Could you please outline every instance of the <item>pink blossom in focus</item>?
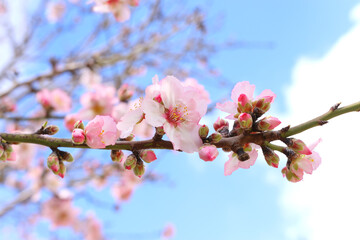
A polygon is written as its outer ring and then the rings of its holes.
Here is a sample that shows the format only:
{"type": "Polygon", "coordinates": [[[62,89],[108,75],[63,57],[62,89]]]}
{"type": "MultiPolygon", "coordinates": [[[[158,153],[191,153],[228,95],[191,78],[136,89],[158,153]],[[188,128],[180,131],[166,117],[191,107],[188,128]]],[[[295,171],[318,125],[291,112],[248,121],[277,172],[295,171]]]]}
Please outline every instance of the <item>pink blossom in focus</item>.
{"type": "Polygon", "coordinates": [[[48,90],[49,89],[44,89],[38,92],[37,91],[36,97],[38,101],[43,107],[44,109],[48,110],[61,111],[66,112],[70,110],[71,106],[71,99],[67,93],[60,89],[48,90]]]}
{"type": "Polygon", "coordinates": [[[52,223],[53,228],[56,228],[62,226],[70,226],[74,225],[77,221],[77,217],[80,211],[72,206],[72,200],[68,198],[64,198],[64,199],[56,197],[54,197],[43,203],[42,208],[42,216],[45,218],[49,219],[52,223]]]}
{"type": "Polygon", "coordinates": [[[117,127],[120,132],[120,136],[121,138],[125,138],[129,136],[132,132],[135,126],[136,125],[140,123],[144,118],[144,113],[142,105],[144,99],[140,98],[135,101],[129,104],[129,108],[128,112],[123,115],[117,125],[117,127]]]}
{"type": "Polygon", "coordinates": [[[108,116],[99,116],[99,115],[89,122],[85,128],[86,143],[89,147],[94,148],[104,148],[109,145],[114,145],[117,139],[117,130],[115,121],[110,117],[108,116]]]}
{"type": "Polygon", "coordinates": [[[207,161],[212,161],[217,157],[219,153],[216,147],[217,146],[211,145],[204,145],[206,146],[202,146],[199,151],[199,156],[202,160],[207,161]]]}
{"type": "Polygon", "coordinates": [[[172,76],[167,76],[159,82],[157,77],[153,78],[153,85],[146,88],[146,95],[142,105],[146,122],[155,127],[163,127],[167,136],[172,143],[175,149],[180,149],[188,153],[197,152],[202,144],[202,141],[198,133],[199,127],[199,122],[202,116],[206,113],[207,107],[206,100],[201,94],[195,94],[199,89],[190,86],[186,86],[176,78],[172,76]]]}
{"type": "Polygon", "coordinates": [[[226,117],[226,118],[231,119],[236,119],[235,115],[243,112],[238,112],[238,105],[239,101],[245,101],[244,104],[247,102],[244,99],[245,95],[247,100],[248,99],[252,101],[264,98],[269,99],[270,99],[271,104],[272,103],[276,95],[270,90],[264,90],[258,97],[254,99],[253,96],[255,89],[255,85],[251,85],[249,82],[245,81],[244,82],[240,82],[236,84],[232,91],[231,96],[232,101],[228,101],[222,104],[217,102],[216,107],[222,111],[229,113],[231,114],[226,117]]]}
{"type": "Polygon", "coordinates": [[[229,159],[225,164],[224,168],[224,172],[225,176],[231,175],[234,171],[240,168],[248,169],[249,168],[254,164],[257,158],[258,154],[256,149],[254,148],[258,147],[254,144],[250,144],[249,146],[251,146],[251,150],[250,151],[246,151],[248,150],[248,147],[243,149],[249,154],[250,157],[251,158],[245,161],[241,161],[238,159],[238,155],[236,153],[232,152],[229,154],[229,159]]]}
{"type": "Polygon", "coordinates": [[[49,22],[51,23],[55,23],[59,21],[63,16],[65,12],[66,6],[64,2],[60,1],[51,1],[50,3],[49,1],[46,7],[46,16],[49,22]]]}
{"type": "Polygon", "coordinates": [[[105,13],[112,13],[117,21],[121,22],[125,22],[126,21],[130,18],[131,14],[129,6],[138,6],[138,1],[134,0],[94,0],[95,4],[94,8],[93,6],[93,10],[94,12],[105,13]]]}
{"type": "Polygon", "coordinates": [[[129,111],[129,107],[127,103],[121,102],[119,103],[113,107],[113,109],[111,115],[114,119],[116,121],[120,121],[121,118],[129,111]]]}
{"type": "Polygon", "coordinates": [[[317,145],[317,144],[321,142],[321,138],[319,140],[310,146],[309,147],[310,151],[312,151],[312,154],[308,155],[303,154],[299,154],[296,158],[292,160],[290,164],[290,168],[284,167],[282,170],[283,176],[287,178],[289,181],[294,182],[302,181],[304,173],[311,174],[312,174],[313,171],[317,169],[321,162],[321,158],[319,154],[318,153],[313,151],[313,150],[317,145]]]}

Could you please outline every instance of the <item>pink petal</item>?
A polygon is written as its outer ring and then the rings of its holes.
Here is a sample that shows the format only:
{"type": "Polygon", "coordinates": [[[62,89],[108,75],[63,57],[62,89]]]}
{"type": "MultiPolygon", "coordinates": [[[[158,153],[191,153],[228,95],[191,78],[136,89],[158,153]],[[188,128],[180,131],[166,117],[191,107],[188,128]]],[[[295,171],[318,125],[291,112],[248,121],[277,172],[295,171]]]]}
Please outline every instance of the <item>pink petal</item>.
{"type": "Polygon", "coordinates": [[[217,108],[222,111],[233,114],[237,113],[237,104],[234,102],[228,101],[224,103],[223,104],[219,103],[216,104],[216,108],[217,108]]]}
{"type": "Polygon", "coordinates": [[[255,90],[255,85],[251,85],[248,81],[243,81],[245,82],[240,82],[236,84],[232,91],[231,95],[231,99],[232,99],[234,103],[237,103],[238,101],[238,97],[241,95],[239,94],[244,94],[250,99],[254,98],[253,97],[253,94],[255,90]]]}
{"type": "Polygon", "coordinates": [[[267,89],[263,91],[262,90],[261,94],[256,97],[256,99],[259,99],[267,97],[272,97],[272,99],[271,103],[273,102],[276,96],[276,94],[271,91],[272,90],[267,89]]]}

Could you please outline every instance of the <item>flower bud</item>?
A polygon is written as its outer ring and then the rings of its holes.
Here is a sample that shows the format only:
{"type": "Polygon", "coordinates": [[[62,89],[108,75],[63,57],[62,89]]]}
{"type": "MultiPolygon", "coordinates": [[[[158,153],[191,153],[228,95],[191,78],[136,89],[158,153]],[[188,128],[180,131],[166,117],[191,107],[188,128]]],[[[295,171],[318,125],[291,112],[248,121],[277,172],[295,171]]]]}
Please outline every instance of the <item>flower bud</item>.
{"type": "Polygon", "coordinates": [[[136,165],[137,161],[136,156],[134,154],[130,154],[132,155],[129,155],[126,159],[124,163],[124,167],[128,170],[129,170],[133,169],[136,165]]]}
{"type": "Polygon", "coordinates": [[[238,98],[238,107],[237,109],[239,113],[251,113],[253,110],[253,106],[251,102],[247,96],[246,94],[240,94],[240,96],[238,98]]]}
{"type": "Polygon", "coordinates": [[[142,160],[138,161],[136,165],[133,169],[134,174],[140,178],[142,177],[142,176],[145,172],[145,167],[142,161],[140,161],[142,160]]]}
{"type": "Polygon", "coordinates": [[[60,165],[59,170],[57,174],[59,176],[62,178],[64,178],[66,172],[66,168],[65,164],[61,161],[59,165],[60,165]]]}
{"type": "Polygon", "coordinates": [[[48,157],[47,160],[47,165],[50,170],[52,170],[52,172],[56,174],[58,172],[60,168],[60,164],[58,156],[56,153],[56,152],[53,151],[48,157]]]}
{"type": "Polygon", "coordinates": [[[119,88],[118,92],[119,100],[125,102],[129,100],[134,94],[134,88],[128,84],[124,84],[119,88]]]}
{"type": "Polygon", "coordinates": [[[199,156],[202,160],[207,161],[212,161],[217,157],[219,153],[216,147],[217,146],[211,145],[207,145],[200,147],[199,154],[199,156]]]}
{"type": "Polygon", "coordinates": [[[293,182],[298,182],[302,180],[302,178],[300,178],[295,174],[290,171],[287,167],[284,167],[281,172],[282,172],[284,178],[285,177],[286,177],[288,181],[293,182]]]}
{"type": "Polygon", "coordinates": [[[263,154],[268,165],[273,167],[278,168],[279,161],[279,157],[273,150],[266,146],[261,146],[263,153],[263,154]]]}
{"type": "Polygon", "coordinates": [[[293,138],[288,138],[284,140],[284,143],[293,150],[297,152],[298,153],[308,155],[312,154],[312,152],[306,145],[302,140],[293,138]]]}
{"type": "Polygon", "coordinates": [[[244,129],[245,130],[250,130],[252,127],[253,122],[252,117],[250,114],[246,113],[241,113],[238,118],[239,124],[240,124],[240,128],[244,129]]]}
{"type": "Polygon", "coordinates": [[[149,150],[143,150],[140,153],[141,160],[142,159],[147,163],[149,163],[155,161],[157,158],[154,152],[155,151],[149,150]]]}
{"type": "Polygon", "coordinates": [[[111,152],[110,156],[112,160],[112,161],[117,162],[121,162],[123,160],[124,154],[121,150],[111,150],[111,152]]]}
{"type": "Polygon", "coordinates": [[[5,151],[4,147],[0,141],[0,158],[2,156],[5,151]]]}
{"type": "Polygon", "coordinates": [[[84,130],[85,129],[84,122],[83,124],[82,120],[77,120],[79,121],[76,121],[74,125],[74,129],[80,129],[84,130]]]}
{"type": "Polygon", "coordinates": [[[85,137],[86,139],[85,135],[84,130],[80,128],[75,128],[72,132],[72,142],[75,144],[83,144],[85,141],[85,137]]]}
{"type": "Polygon", "coordinates": [[[281,122],[280,120],[275,117],[268,116],[259,121],[256,126],[257,130],[262,131],[272,130],[273,129],[278,126],[281,122]]]}
{"type": "Polygon", "coordinates": [[[272,100],[273,102],[274,96],[267,96],[262,98],[261,98],[253,102],[253,106],[257,108],[263,113],[267,112],[270,108],[272,100]]]}
{"type": "Polygon", "coordinates": [[[50,125],[46,127],[44,128],[46,129],[44,129],[42,134],[52,135],[56,134],[59,130],[59,127],[54,125],[50,125]]]}
{"type": "Polygon", "coordinates": [[[209,139],[211,143],[217,143],[222,139],[222,135],[221,134],[217,132],[218,133],[214,133],[210,135],[209,139]]]}
{"type": "Polygon", "coordinates": [[[199,129],[199,134],[200,138],[205,139],[207,136],[209,132],[209,128],[205,125],[202,125],[199,129]]]}
{"type": "Polygon", "coordinates": [[[62,161],[73,162],[74,160],[73,156],[68,152],[62,151],[58,151],[58,156],[60,161],[62,161]]]}
{"type": "Polygon", "coordinates": [[[161,135],[159,136],[163,136],[165,133],[163,126],[159,127],[156,127],[156,134],[161,135]]]}
{"type": "Polygon", "coordinates": [[[219,116],[218,118],[214,124],[213,125],[214,130],[218,132],[222,131],[220,130],[223,129],[225,127],[229,128],[229,122],[225,120],[220,118],[219,116]]]}

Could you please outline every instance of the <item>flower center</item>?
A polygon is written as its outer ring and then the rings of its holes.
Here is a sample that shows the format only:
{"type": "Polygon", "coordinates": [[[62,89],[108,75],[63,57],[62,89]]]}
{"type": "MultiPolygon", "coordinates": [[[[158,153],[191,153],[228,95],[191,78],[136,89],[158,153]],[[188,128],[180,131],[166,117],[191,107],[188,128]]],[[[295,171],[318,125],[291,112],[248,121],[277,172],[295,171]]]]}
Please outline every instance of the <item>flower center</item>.
{"type": "Polygon", "coordinates": [[[165,109],[165,117],[168,122],[175,127],[177,127],[177,126],[185,121],[186,121],[186,116],[188,115],[187,108],[186,106],[183,106],[179,104],[174,107],[168,108],[170,109],[165,109]]]}

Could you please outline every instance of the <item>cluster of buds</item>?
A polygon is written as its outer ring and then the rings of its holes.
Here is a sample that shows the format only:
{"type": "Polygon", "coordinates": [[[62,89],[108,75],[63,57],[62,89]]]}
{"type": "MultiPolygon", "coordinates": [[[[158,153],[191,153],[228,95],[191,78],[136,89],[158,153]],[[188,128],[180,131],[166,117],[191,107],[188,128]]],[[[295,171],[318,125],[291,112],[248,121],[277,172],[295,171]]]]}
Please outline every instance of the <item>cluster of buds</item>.
{"type": "Polygon", "coordinates": [[[304,173],[311,174],[319,166],[321,162],[321,158],[318,153],[314,152],[313,150],[316,146],[321,140],[320,139],[309,147],[306,146],[304,142],[298,139],[288,138],[283,140],[283,141],[288,147],[284,149],[283,153],[288,157],[288,161],[286,167],[283,168],[282,171],[283,176],[287,178],[288,181],[293,182],[298,182],[302,180],[304,173]]]}
{"type": "Polygon", "coordinates": [[[72,142],[75,144],[83,144],[85,142],[86,138],[85,133],[84,131],[85,127],[82,121],[83,120],[78,120],[80,121],[75,122],[73,131],[72,132],[72,142]]]}
{"type": "Polygon", "coordinates": [[[49,156],[47,159],[47,165],[50,170],[56,175],[61,176],[59,177],[64,178],[66,171],[66,167],[64,163],[64,161],[68,162],[72,162],[75,160],[74,159],[70,153],[58,150],[59,149],[53,149],[53,151],[49,156]]]}
{"type": "Polygon", "coordinates": [[[156,160],[157,158],[155,154],[152,150],[142,150],[139,152],[135,152],[135,153],[128,156],[125,161],[124,164],[125,169],[129,170],[133,170],[134,174],[140,178],[142,177],[145,172],[145,169],[144,162],[149,163],[150,163],[156,160]]]}
{"type": "Polygon", "coordinates": [[[6,143],[4,140],[0,140],[0,161],[14,161],[15,159],[15,155],[14,157],[15,152],[13,152],[13,150],[10,144],[6,143]]]}

